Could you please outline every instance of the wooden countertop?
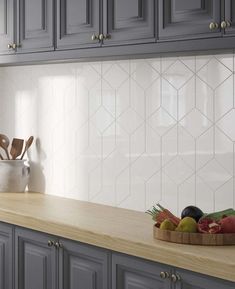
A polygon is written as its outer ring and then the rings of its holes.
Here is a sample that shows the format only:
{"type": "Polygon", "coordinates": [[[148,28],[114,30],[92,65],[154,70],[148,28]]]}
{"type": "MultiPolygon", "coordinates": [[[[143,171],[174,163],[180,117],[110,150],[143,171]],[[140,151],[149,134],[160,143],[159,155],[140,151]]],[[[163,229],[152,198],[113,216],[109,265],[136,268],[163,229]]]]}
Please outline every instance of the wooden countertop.
{"type": "Polygon", "coordinates": [[[9,223],[82,242],[124,253],[167,264],[235,282],[235,246],[217,247],[208,247],[176,244],[164,242],[153,239],[153,223],[150,217],[144,213],[84,202],[58,197],[36,193],[0,193],[0,221],[9,223]]]}

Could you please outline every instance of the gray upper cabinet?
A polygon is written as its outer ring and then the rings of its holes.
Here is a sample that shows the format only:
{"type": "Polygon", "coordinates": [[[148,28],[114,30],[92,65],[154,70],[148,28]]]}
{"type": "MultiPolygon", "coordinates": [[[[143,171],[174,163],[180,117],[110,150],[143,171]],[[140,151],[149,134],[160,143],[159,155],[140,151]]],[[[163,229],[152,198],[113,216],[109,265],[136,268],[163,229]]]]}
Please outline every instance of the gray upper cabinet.
{"type": "Polygon", "coordinates": [[[57,275],[56,268],[56,251],[55,247],[49,247],[48,242],[49,236],[41,233],[23,229],[19,229],[17,228],[15,232],[15,289],[56,289],[57,287],[56,281],[57,275]]]}
{"type": "Polygon", "coordinates": [[[17,52],[19,53],[45,51],[55,50],[54,49],[54,0],[18,0],[18,10],[17,17],[18,15],[17,24],[17,52]]]}
{"type": "Polygon", "coordinates": [[[176,283],[175,289],[234,289],[234,283],[228,282],[220,279],[214,278],[212,278],[208,276],[199,274],[181,269],[179,269],[175,271],[177,275],[180,276],[181,280],[176,282],[175,285],[176,283]]]}
{"type": "Polygon", "coordinates": [[[158,38],[160,41],[185,39],[189,39],[215,37],[222,36],[221,31],[220,25],[221,19],[221,0],[159,0],[158,18],[159,32],[158,38]]]}
{"type": "Polygon", "coordinates": [[[13,50],[8,48],[8,45],[13,45],[14,41],[14,0],[0,0],[0,54],[3,54],[15,52],[13,50]]]}
{"type": "Polygon", "coordinates": [[[1,223],[0,226],[0,289],[12,289],[13,287],[13,243],[12,238],[13,230],[11,226],[4,224],[1,223]]]}
{"type": "Polygon", "coordinates": [[[163,273],[167,274],[165,273],[171,274],[171,268],[167,266],[160,264],[149,262],[145,260],[141,260],[136,258],[117,254],[113,254],[112,259],[112,283],[113,289],[171,289],[171,282],[169,278],[162,278],[159,276],[163,273]]]}
{"type": "Polygon", "coordinates": [[[57,0],[57,49],[75,48],[84,47],[92,47],[100,45],[98,37],[100,30],[100,19],[101,15],[100,10],[100,0],[57,0]]]}
{"type": "Polygon", "coordinates": [[[235,33],[235,1],[233,0],[225,0],[225,11],[224,20],[223,18],[224,23],[223,24],[225,28],[224,29],[225,36],[234,35],[235,33]]]}
{"type": "Polygon", "coordinates": [[[142,43],[155,42],[155,21],[154,17],[155,13],[155,0],[104,0],[103,11],[104,34],[104,38],[108,38],[104,40],[104,45],[120,45],[127,44],[142,43]]]}
{"type": "Polygon", "coordinates": [[[109,284],[110,280],[109,275],[109,256],[107,251],[75,242],[70,241],[66,240],[61,240],[62,247],[59,252],[59,289],[108,289],[110,288],[109,284]]]}

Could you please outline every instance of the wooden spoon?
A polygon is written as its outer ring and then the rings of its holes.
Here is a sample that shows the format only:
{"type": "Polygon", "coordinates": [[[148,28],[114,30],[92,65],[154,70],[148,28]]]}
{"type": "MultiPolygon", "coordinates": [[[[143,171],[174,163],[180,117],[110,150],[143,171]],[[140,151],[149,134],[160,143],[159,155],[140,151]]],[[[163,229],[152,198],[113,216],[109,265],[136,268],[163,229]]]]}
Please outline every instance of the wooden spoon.
{"type": "Polygon", "coordinates": [[[20,159],[22,160],[26,152],[29,148],[33,142],[34,138],[33,136],[30,136],[28,140],[26,142],[24,150],[22,155],[20,159]]]}
{"type": "Polygon", "coordinates": [[[10,142],[7,136],[6,136],[2,134],[0,134],[0,147],[3,148],[3,149],[5,152],[7,156],[8,161],[10,158],[8,151],[8,147],[10,142]]]}
{"type": "Polygon", "coordinates": [[[12,157],[12,160],[14,160],[19,156],[21,155],[23,147],[24,141],[25,140],[21,139],[14,138],[12,142],[12,144],[11,148],[10,153],[12,157]]]}

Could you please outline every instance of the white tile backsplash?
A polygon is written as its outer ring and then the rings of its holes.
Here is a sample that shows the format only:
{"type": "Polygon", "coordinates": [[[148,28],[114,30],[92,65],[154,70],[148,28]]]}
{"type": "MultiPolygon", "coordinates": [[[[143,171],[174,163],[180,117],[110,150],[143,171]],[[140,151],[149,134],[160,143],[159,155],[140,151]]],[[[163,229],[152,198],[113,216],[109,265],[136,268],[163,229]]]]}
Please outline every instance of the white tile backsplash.
{"type": "Polygon", "coordinates": [[[184,206],[191,204],[196,204],[206,211],[235,207],[234,170],[235,115],[234,96],[234,54],[223,55],[195,56],[187,57],[100,62],[44,65],[0,68],[0,102],[0,131],[12,137],[27,137],[32,134],[38,139],[29,153],[32,171],[29,189],[72,198],[143,211],[159,201],[178,215],[184,206]]]}

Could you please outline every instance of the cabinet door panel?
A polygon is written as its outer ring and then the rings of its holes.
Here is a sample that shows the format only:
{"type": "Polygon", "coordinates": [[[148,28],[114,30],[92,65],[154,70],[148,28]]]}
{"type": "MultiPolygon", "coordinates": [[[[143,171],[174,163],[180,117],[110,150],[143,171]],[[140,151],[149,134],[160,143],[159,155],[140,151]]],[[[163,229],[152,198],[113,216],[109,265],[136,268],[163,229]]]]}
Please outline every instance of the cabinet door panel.
{"type": "Polygon", "coordinates": [[[176,289],[227,289],[234,289],[234,284],[231,282],[226,281],[219,279],[210,277],[210,276],[200,274],[188,271],[181,269],[177,269],[176,272],[181,278],[181,281],[176,283],[176,289]]]}
{"type": "Polygon", "coordinates": [[[56,256],[54,247],[48,247],[47,242],[50,237],[45,234],[31,231],[23,229],[16,229],[15,239],[16,237],[15,245],[16,250],[15,263],[16,267],[15,274],[15,289],[56,289],[56,256]]]}
{"type": "Polygon", "coordinates": [[[133,257],[116,254],[113,254],[112,261],[112,283],[113,289],[147,289],[145,288],[152,289],[171,289],[171,284],[170,279],[160,279],[160,272],[163,271],[171,273],[170,267],[161,264],[150,262],[146,260],[141,260],[133,257]]]}
{"type": "Polygon", "coordinates": [[[99,41],[92,41],[92,34],[99,35],[100,27],[100,5],[98,0],[57,0],[57,10],[58,8],[57,17],[57,49],[66,49],[71,48],[95,46],[100,46],[99,41]]]}
{"type": "Polygon", "coordinates": [[[14,21],[13,17],[14,13],[14,4],[13,0],[0,0],[0,54],[4,54],[13,53],[14,51],[8,49],[8,44],[13,44],[14,42],[14,21]]]}
{"type": "Polygon", "coordinates": [[[231,26],[227,28],[224,30],[225,34],[225,36],[227,36],[235,34],[235,4],[233,0],[225,0],[225,16],[224,20],[230,22],[231,26]]]}
{"type": "Polygon", "coordinates": [[[13,266],[12,261],[13,256],[12,251],[13,251],[12,236],[12,227],[1,223],[0,226],[0,289],[12,289],[13,287],[13,269],[12,271],[13,266]]]}
{"type": "Polygon", "coordinates": [[[159,37],[158,35],[159,40],[185,39],[189,39],[207,37],[212,37],[221,36],[220,22],[221,18],[221,6],[220,0],[159,0],[159,37]],[[212,30],[208,29],[211,22],[215,22],[219,25],[218,29],[212,30]]]}
{"type": "Polygon", "coordinates": [[[112,37],[108,40],[104,41],[104,45],[117,45],[137,43],[155,42],[154,12],[155,2],[152,0],[106,0],[104,7],[104,34],[108,34],[112,37]]]}
{"type": "Polygon", "coordinates": [[[54,18],[54,11],[53,0],[19,0],[18,17],[18,32],[17,30],[18,38],[17,42],[18,46],[17,52],[30,52],[45,51],[49,51],[54,49],[54,38],[53,34],[54,18]]]}
{"type": "Polygon", "coordinates": [[[66,240],[59,241],[63,244],[63,249],[60,249],[59,260],[59,289],[101,289],[108,289],[110,288],[109,284],[108,269],[109,258],[108,253],[104,250],[82,244],[66,240]]]}

